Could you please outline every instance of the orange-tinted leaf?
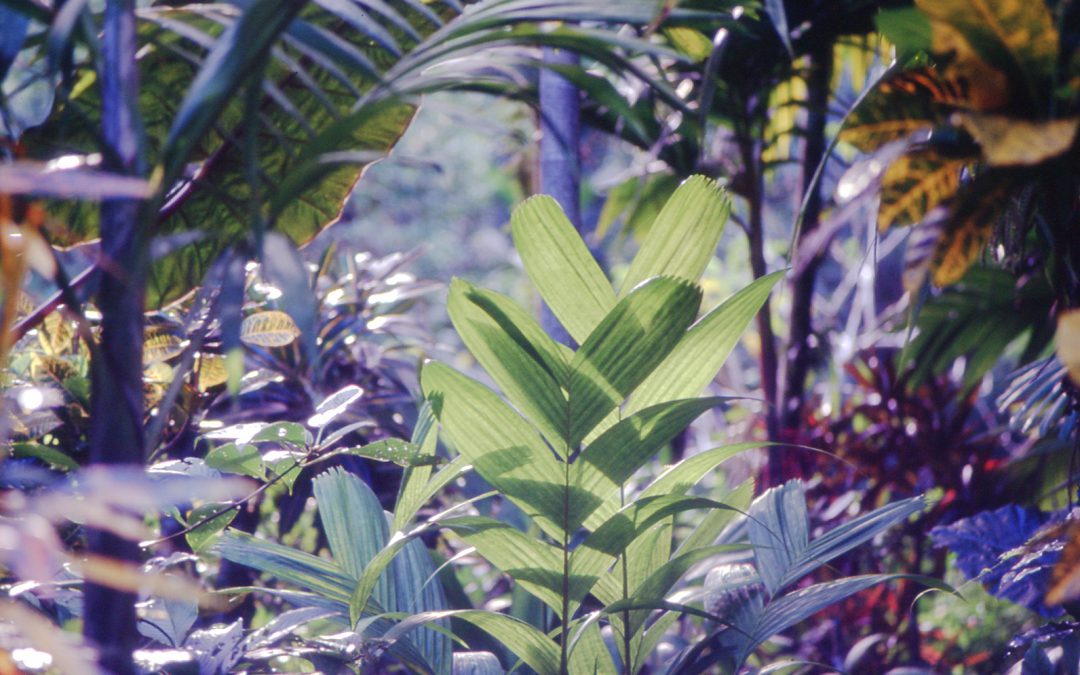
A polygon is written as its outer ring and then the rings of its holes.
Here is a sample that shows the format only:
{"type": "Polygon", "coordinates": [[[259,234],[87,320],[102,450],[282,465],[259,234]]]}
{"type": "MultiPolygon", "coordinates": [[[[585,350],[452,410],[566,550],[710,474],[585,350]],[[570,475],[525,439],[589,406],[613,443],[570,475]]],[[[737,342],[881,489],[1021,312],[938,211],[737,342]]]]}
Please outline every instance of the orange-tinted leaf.
{"type": "Polygon", "coordinates": [[[1050,587],[1045,598],[1046,605],[1057,605],[1080,597],[1080,521],[1073,521],[1066,531],[1066,542],[1060,558],[1052,571],[1050,587]]]}
{"type": "Polygon", "coordinates": [[[880,204],[877,221],[879,230],[883,232],[893,226],[907,226],[921,222],[929,211],[955,194],[960,185],[960,171],[966,162],[940,157],[937,153],[927,150],[919,150],[904,154],[891,164],[882,178],[880,204]]]}
{"type": "Polygon", "coordinates": [[[1059,50],[1059,39],[1054,17],[1043,0],[916,0],[916,5],[930,20],[933,35],[931,51],[948,63],[948,76],[967,79],[972,88],[972,97],[980,103],[971,107],[977,110],[993,110],[1007,104],[1018,90],[1025,90],[1028,95],[1035,95],[1052,76],[1059,50]]]}
{"type": "Polygon", "coordinates": [[[932,279],[935,286],[944,286],[957,282],[977,259],[991,236],[1009,190],[1009,184],[992,174],[987,174],[966,187],[945,223],[935,251],[932,266],[932,279]]]}
{"type": "Polygon", "coordinates": [[[930,129],[946,120],[945,114],[950,107],[955,107],[964,101],[965,93],[961,88],[942,79],[934,68],[925,67],[899,72],[886,78],[853,111],[841,133],[841,139],[853,145],[861,151],[870,152],[889,142],[906,138],[917,131],[930,129]]]}

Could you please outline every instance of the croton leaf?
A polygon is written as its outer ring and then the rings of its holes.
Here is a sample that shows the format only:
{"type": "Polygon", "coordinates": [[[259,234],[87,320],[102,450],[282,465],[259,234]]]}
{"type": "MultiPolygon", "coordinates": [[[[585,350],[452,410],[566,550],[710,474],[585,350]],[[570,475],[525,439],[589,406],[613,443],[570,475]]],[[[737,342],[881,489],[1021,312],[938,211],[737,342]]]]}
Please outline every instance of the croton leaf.
{"type": "Polygon", "coordinates": [[[878,229],[883,232],[894,226],[905,226],[920,223],[931,209],[954,195],[960,184],[960,171],[965,162],[942,157],[931,150],[917,150],[903,154],[889,166],[882,179],[878,217],[878,229]]]}
{"type": "Polygon", "coordinates": [[[993,110],[1009,103],[1012,95],[1024,90],[1031,101],[1038,98],[1036,93],[1051,79],[1058,55],[1059,39],[1054,18],[1045,2],[1017,0],[916,0],[916,5],[930,20],[932,32],[931,53],[947,56],[949,77],[968,82],[971,88],[969,94],[976,110],[993,110]]]}
{"type": "Polygon", "coordinates": [[[928,130],[946,121],[946,112],[952,107],[962,104],[965,99],[962,90],[942,78],[937,70],[930,66],[898,72],[883,79],[874,90],[868,94],[851,113],[840,137],[863,152],[872,152],[887,143],[908,138],[915,132],[928,130]]]}
{"type": "Polygon", "coordinates": [[[1001,205],[1010,192],[1010,181],[998,174],[987,172],[965,187],[944,224],[942,234],[938,241],[931,266],[933,283],[938,286],[945,286],[957,282],[978,258],[993,232],[1001,211],[1001,205]]]}
{"type": "Polygon", "coordinates": [[[981,148],[984,161],[992,166],[1028,166],[1038,164],[1063,154],[1073,145],[1080,122],[1078,117],[1036,121],[1020,119],[1011,116],[970,113],[957,113],[955,119],[971,135],[981,148]]]}

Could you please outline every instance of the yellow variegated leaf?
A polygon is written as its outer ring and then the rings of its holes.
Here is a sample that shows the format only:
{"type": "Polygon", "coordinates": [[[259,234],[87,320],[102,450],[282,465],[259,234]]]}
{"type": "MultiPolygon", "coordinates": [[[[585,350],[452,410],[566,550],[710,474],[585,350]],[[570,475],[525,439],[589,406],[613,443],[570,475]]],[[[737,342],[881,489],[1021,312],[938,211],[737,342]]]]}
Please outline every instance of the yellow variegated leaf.
{"type": "Polygon", "coordinates": [[[965,34],[949,23],[931,20],[933,39],[931,50],[943,65],[939,76],[941,80],[951,83],[960,93],[965,107],[976,111],[993,111],[1006,107],[1014,97],[1014,82],[1000,65],[989,63],[977,53],[965,34]]]}
{"type": "Polygon", "coordinates": [[[47,377],[51,378],[62,383],[65,379],[78,375],[76,367],[70,361],[48,354],[34,354],[31,359],[30,366],[31,376],[37,379],[47,377]]]}
{"type": "Polygon", "coordinates": [[[256,313],[248,316],[242,322],[240,338],[246,343],[263,347],[280,347],[289,345],[299,336],[301,332],[292,318],[287,313],[275,310],[256,313]]]}
{"type": "Polygon", "coordinates": [[[852,112],[840,134],[840,139],[865,152],[871,152],[890,142],[907,138],[916,131],[927,130],[944,121],[946,109],[963,104],[964,92],[955,85],[942,79],[935,69],[926,67],[899,72],[882,81],[852,112]]]}
{"type": "Polygon", "coordinates": [[[166,363],[159,361],[149,365],[144,370],[144,380],[150,382],[167,384],[172,381],[174,374],[174,369],[166,363]]]}
{"type": "Polygon", "coordinates": [[[184,347],[184,340],[179,336],[158,328],[152,328],[147,330],[144,338],[143,363],[146,366],[171,359],[182,354],[184,347]]]}
{"type": "Polygon", "coordinates": [[[1080,385],[1080,309],[1072,309],[1059,315],[1055,341],[1058,359],[1066,366],[1069,376],[1076,384],[1080,385]]]}
{"type": "Polygon", "coordinates": [[[785,160],[790,157],[792,144],[795,134],[800,103],[806,100],[807,94],[806,80],[800,76],[794,76],[776,85],[771,93],[769,106],[770,114],[769,124],[766,133],[767,146],[763,154],[763,159],[768,162],[785,160]]]}
{"type": "Polygon", "coordinates": [[[58,356],[68,353],[71,348],[72,341],[75,335],[75,326],[63,316],[62,312],[55,311],[46,316],[38,330],[39,342],[47,354],[58,356]]]}
{"type": "Polygon", "coordinates": [[[964,198],[959,200],[945,223],[935,251],[932,266],[932,281],[939,287],[949,285],[960,280],[969,268],[978,258],[992,234],[1003,204],[1008,195],[1008,184],[998,180],[978,180],[965,190],[964,198]]]}
{"type": "Polygon", "coordinates": [[[17,317],[23,317],[27,316],[33,312],[35,308],[35,304],[28,294],[24,292],[20,292],[17,303],[17,317]]]}
{"type": "MultiPolygon", "coordinates": [[[[1059,47],[1059,38],[1054,17],[1043,0],[916,0],[916,5],[930,20],[933,36],[932,52],[946,56],[957,77],[966,77],[973,88],[990,97],[995,90],[1008,101],[1009,87],[1000,88],[1001,83],[987,80],[987,69],[1023,78],[1027,94],[1035,94],[1039,85],[1050,80],[1056,63],[1059,47]]],[[[979,106],[977,110],[991,110],[995,107],[979,106]]]]}
{"type": "Polygon", "coordinates": [[[877,221],[879,230],[883,232],[893,226],[907,226],[921,222],[928,212],[943,201],[953,196],[959,187],[960,172],[965,163],[961,161],[942,158],[932,151],[922,150],[904,154],[892,163],[883,175],[880,196],[880,204],[877,221]]]}
{"type": "Polygon", "coordinates": [[[213,387],[225,384],[228,379],[228,374],[225,361],[225,357],[217,354],[201,354],[196,361],[197,383],[197,389],[202,393],[213,387]]]}
{"type": "Polygon", "coordinates": [[[678,26],[663,29],[663,33],[677,50],[685,54],[696,61],[702,61],[708,58],[713,48],[712,41],[703,33],[693,28],[678,26]]]}
{"type": "Polygon", "coordinates": [[[1028,166],[1037,164],[1062,154],[1073,145],[1080,122],[1078,117],[1041,121],[1031,121],[1008,116],[971,113],[956,113],[954,117],[956,122],[970,133],[982,150],[984,160],[992,166],[1028,166]]]}

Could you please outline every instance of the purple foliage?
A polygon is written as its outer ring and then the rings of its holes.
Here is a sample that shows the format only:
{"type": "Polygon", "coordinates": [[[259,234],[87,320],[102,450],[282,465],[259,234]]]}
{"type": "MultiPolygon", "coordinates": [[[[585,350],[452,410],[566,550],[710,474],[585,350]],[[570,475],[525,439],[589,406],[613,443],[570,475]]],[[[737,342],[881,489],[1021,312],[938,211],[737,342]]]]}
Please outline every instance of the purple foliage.
{"type": "Polygon", "coordinates": [[[1061,542],[1053,538],[1037,544],[1028,541],[1049,519],[1048,514],[1013,504],[991,511],[985,511],[945,526],[934,527],[929,533],[936,547],[948,549],[956,554],[956,565],[967,578],[978,579],[991,594],[1023,606],[1047,617],[1062,616],[1062,608],[1046,606],[1043,601],[1052,568],[1060,556],[1061,542]]]}

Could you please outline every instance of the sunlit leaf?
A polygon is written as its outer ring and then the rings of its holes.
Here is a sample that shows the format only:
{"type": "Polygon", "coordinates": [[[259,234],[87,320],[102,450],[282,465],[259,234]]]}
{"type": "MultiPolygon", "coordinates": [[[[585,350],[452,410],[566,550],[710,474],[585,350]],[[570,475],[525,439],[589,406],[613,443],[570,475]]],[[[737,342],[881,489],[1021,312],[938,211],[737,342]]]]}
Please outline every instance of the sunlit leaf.
{"type": "Polygon", "coordinates": [[[143,360],[144,366],[172,359],[184,352],[185,342],[181,337],[165,329],[152,328],[145,332],[143,351],[143,360]]]}
{"type": "Polygon", "coordinates": [[[434,464],[438,462],[438,458],[433,455],[425,454],[420,447],[408,442],[398,439],[384,439],[361,447],[351,448],[344,451],[349,454],[364,457],[378,461],[391,462],[404,467],[411,467],[434,464]]]}
{"type": "Polygon", "coordinates": [[[222,503],[206,503],[191,510],[187,515],[188,526],[193,528],[184,535],[191,549],[196,552],[201,552],[215,539],[217,534],[230,524],[238,513],[238,509],[222,503]]]}
{"type": "Polygon", "coordinates": [[[1073,145],[1080,122],[1078,117],[1039,121],[1026,120],[1010,116],[969,113],[956,113],[955,118],[963,128],[967,130],[981,147],[983,159],[992,166],[1028,166],[1038,164],[1062,154],[1073,145]]]}
{"type": "Polygon", "coordinates": [[[731,208],[730,200],[714,181],[698,176],[693,176],[682,183],[667,201],[649,230],[622,283],[619,296],[624,296],[640,283],[654,276],[669,276],[697,283],[713,255],[731,208]]]}
{"type": "Polygon", "coordinates": [[[451,284],[447,308],[455,328],[468,348],[512,403],[534,423],[561,453],[569,442],[566,412],[567,401],[563,388],[568,377],[568,366],[557,345],[528,313],[504,296],[478,288],[456,278],[451,284]]]}
{"type": "Polygon", "coordinates": [[[205,392],[212,388],[226,383],[228,378],[225,362],[225,357],[217,354],[202,353],[196,358],[195,368],[197,375],[197,387],[200,392],[205,392]]]}
{"type": "Polygon", "coordinates": [[[581,344],[615,304],[615,295],[607,279],[577,232],[555,200],[547,196],[536,196],[524,202],[512,214],[511,225],[515,245],[527,273],[555,315],[575,340],[581,344]]]}
{"type": "Polygon", "coordinates": [[[582,344],[570,364],[571,373],[568,382],[569,399],[570,447],[575,447],[591,430],[626,398],[663,360],[679,341],[686,329],[696,317],[701,297],[701,290],[694,284],[669,278],[656,278],[643,284],[621,300],[604,318],[582,344]]]}
{"type": "Polygon", "coordinates": [[[265,472],[261,455],[255,445],[229,443],[213,449],[207,453],[205,460],[207,465],[223,472],[248,476],[261,480],[265,478],[265,472]]]}
{"type": "MultiPolygon", "coordinates": [[[[1066,530],[1065,545],[1062,550],[1060,559],[1053,568],[1049,589],[1046,594],[1045,601],[1047,605],[1056,605],[1074,600],[1080,596],[1080,526],[1074,520],[1066,530]]],[[[1071,313],[1074,317],[1077,312],[1071,313]]]]}
{"type": "Polygon", "coordinates": [[[481,476],[535,520],[545,532],[561,540],[565,493],[562,487],[565,471],[537,432],[491,390],[440,363],[433,362],[425,365],[421,374],[422,388],[450,444],[470,462],[481,476]]]}
{"type": "Polygon", "coordinates": [[[1074,383],[1080,385],[1080,310],[1072,309],[1061,313],[1058,318],[1057,329],[1055,337],[1056,352],[1059,360],[1065,365],[1070,377],[1074,383]]]}
{"type": "Polygon", "coordinates": [[[945,120],[945,114],[950,106],[963,102],[964,94],[957,87],[942,79],[935,68],[926,67],[894,73],[883,79],[850,114],[840,134],[840,139],[865,152],[870,152],[889,142],[908,138],[915,132],[928,130],[945,120]]]}
{"type": "Polygon", "coordinates": [[[273,310],[259,312],[245,317],[241,326],[240,339],[246,343],[263,347],[280,347],[290,345],[301,333],[291,316],[283,312],[273,310]]]}
{"type": "Polygon", "coordinates": [[[445,522],[446,526],[481,554],[486,560],[513,579],[546,604],[558,615],[562,614],[563,568],[563,554],[558,548],[496,520],[477,516],[455,518],[445,522]]]}
{"type": "MultiPolygon", "coordinates": [[[[996,87],[1004,102],[1008,100],[1009,88],[987,74],[991,68],[1005,73],[1030,95],[1051,79],[1057,60],[1059,41],[1055,17],[1044,2],[1025,2],[1021,0],[916,0],[916,5],[930,20],[933,36],[931,51],[948,57],[950,70],[955,71],[957,77],[966,77],[974,91],[985,91],[987,96],[993,96],[991,89],[996,87]]],[[[979,110],[989,110],[999,106],[983,105],[975,107],[979,110]]]]}

